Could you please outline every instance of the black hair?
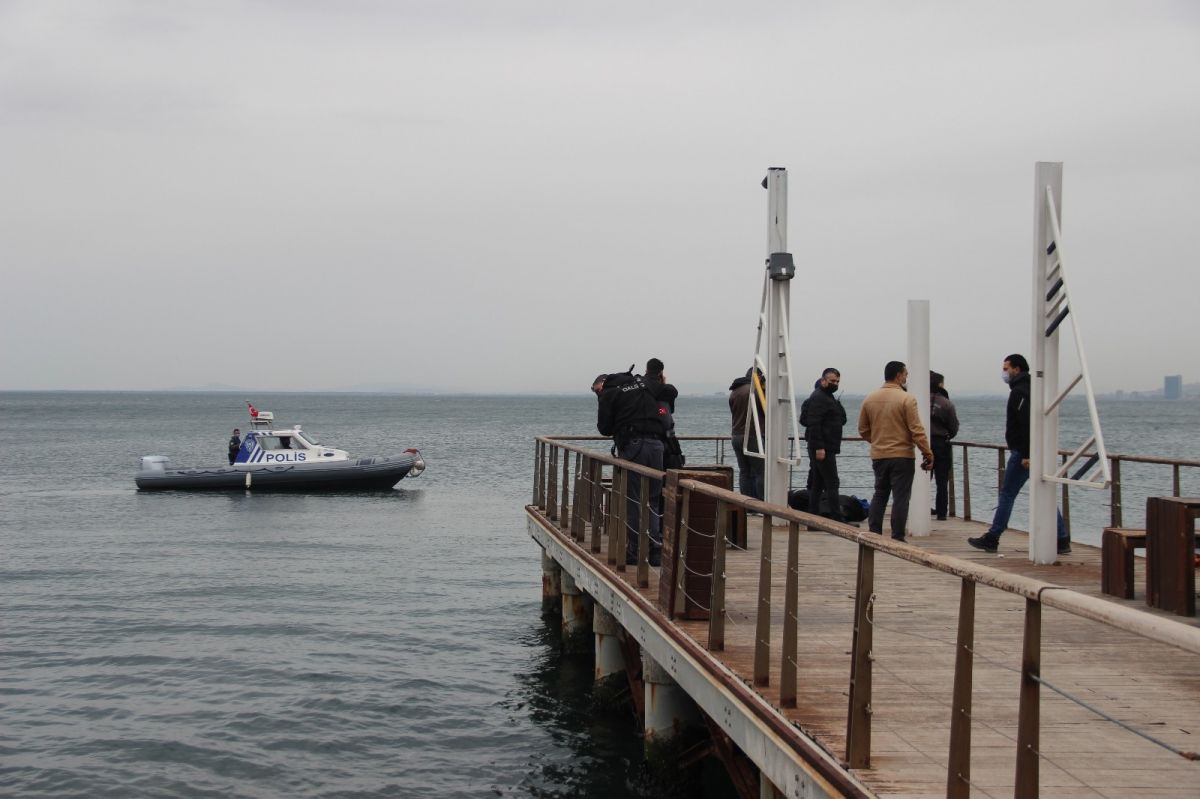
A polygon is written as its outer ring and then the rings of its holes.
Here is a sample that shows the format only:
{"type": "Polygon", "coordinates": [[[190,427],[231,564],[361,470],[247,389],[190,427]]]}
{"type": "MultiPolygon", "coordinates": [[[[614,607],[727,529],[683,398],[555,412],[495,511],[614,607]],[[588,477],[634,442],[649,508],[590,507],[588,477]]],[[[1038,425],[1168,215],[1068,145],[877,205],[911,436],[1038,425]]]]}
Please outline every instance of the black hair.
{"type": "Polygon", "coordinates": [[[662,373],[665,367],[664,363],[658,358],[650,358],[646,365],[646,375],[657,375],[662,373]]]}
{"type": "Polygon", "coordinates": [[[889,361],[885,366],[884,372],[885,382],[892,382],[900,373],[906,369],[906,365],[902,362],[896,361],[889,361]]]}
{"type": "Polygon", "coordinates": [[[1006,357],[1005,360],[1007,362],[1013,367],[1019,368],[1024,373],[1028,373],[1030,369],[1028,362],[1024,356],[1015,353],[1006,357]]]}
{"type": "Polygon", "coordinates": [[[826,378],[830,374],[837,375],[840,379],[840,371],[833,367],[827,367],[822,371],[821,375],[822,379],[826,378]]]}

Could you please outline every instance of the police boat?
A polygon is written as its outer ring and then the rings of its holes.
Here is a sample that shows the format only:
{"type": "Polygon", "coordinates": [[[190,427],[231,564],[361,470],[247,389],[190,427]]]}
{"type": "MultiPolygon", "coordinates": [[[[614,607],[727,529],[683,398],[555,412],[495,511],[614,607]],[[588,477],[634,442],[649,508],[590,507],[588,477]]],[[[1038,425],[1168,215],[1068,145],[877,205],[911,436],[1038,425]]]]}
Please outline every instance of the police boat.
{"type": "Polygon", "coordinates": [[[136,484],[139,490],[208,490],[212,489],[333,490],[389,489],[405,477],[417,477],[425,470],[425,464],[419,450],[411,448],[398,455],[378,457],[354,458],[345,451],[321,445],[314,436],[301,430],[299,425],[286,429],[275,428],[273,412],[257,411],[251,404],[252,430],[246,433],[232,466],[172,468],[166,456],[154,455],[141,457],[141,468],[136,477],[136,484]]]}

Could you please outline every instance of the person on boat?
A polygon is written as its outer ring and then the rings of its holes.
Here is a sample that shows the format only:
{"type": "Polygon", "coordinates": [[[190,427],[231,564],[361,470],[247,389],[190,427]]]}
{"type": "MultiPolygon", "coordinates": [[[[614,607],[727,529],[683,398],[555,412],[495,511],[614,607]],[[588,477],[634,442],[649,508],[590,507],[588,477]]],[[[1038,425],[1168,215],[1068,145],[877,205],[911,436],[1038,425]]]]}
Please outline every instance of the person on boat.
{"type": "Polygon", "coordinates": [[[240,431],[238,428],[234,428],[230,439],[228,443],[228,460],[230,465],[233,465],[240,450],[241,446],[240,431]]]}
{"type": "Polygon", "coordinates": [[[875,487],[868,518],[870,532],[882,534],[884,512],[890,496],[894,497],[891,521],[891,538],[904,542],[913,479],[915,474],[914,446],[920,449],[923,455],[922,470],[932,470],[934,459],[924,427],[919,417],[916,399],[906,392],[908,372],[905,364],[897,360],[886,363],[884,373],[885,383],[864,399],[859,416],[858,427],[860,436],[871,444],[870,451],[875,479],[875,487]]]}
{"type": "MultiPolygon", "coordinates": [[[[744,376],[734,379],[729,387],[730,393],[728,399],[732,419],[731,442],[738,467],[738,477],[739,493],[759,500],[763,500],[764,463],[762,459],[746,455],[743,445],[748,421],[748,410],[751,403],[752,375],[755,370],[750,368],[744,376]]],[[[758,431],[765,431],[765,420],[763,408],[756,404],[758,411],[758,431]]],[[[747,443],[750,452],[754,453],[758,451],[757,437],[751,434],[747,443]]]]}
{"type": "MultiPolygon", "coordinates": [[[[1021,354],[1013,354],[1004,359],[1001,378],[1009,385],[1010,391],[1006,409],[1006,444],[1010,451],[996,510],[990,527],[983,536],[967,539],[971,546],[987,552],[996,552],[1001,535],[1007,527],[1016,498],[1029,476],[1030,462],[1030,394],[1031,390],[1028,361],[1021,354]]],[[[1061,511],[1057,515],[1057,551],[1059,555],[1071,554],[1071,547],[1061,511]]]]}
{"type": "Polygon", "coordinates": [[[844,427],[847,421],[845,409],[835,395],[840,385],[840,371],[832,366],[824,370],[820,379],[815,382],[813,392],[803,404],[801,414],[801,423],[806,426],[805,436],[810,462],[809,501],[808,511],[815,515],[826,515],[838,522],[845,522],[840,505],[840,485],[837,463],[844,427]],[[820,513],[822,494],[826,494],[830,512],[825,514],[820,513]]]}
{"type": "MultiPolygon", "coordinates": [[[[597,428],[600,434],[613,437],[618,458],[661,471],[663,467],[665,429],[659,404],[644,377],[632,374],[632,365],[628,371],[608,375],[599,394],[597,428]]],[[[626,494],[627,498],[626,517],[628,528],[626,551],[626,565],[637,563],[641,476],[627,471],[626,494]]],[[[649,480],[649,507],[655,512],[649,513],[649,564],[658,567],[661,561],[661,520],[657,511],[661,504],[662,480],[649,480]]]]}
{"type": "Polygon", "coordinates": [[[952,448],[950,441],[958,434],[959,422],[954,404],[950,399],[944,384],[944,375],[930,371],[930,431],[931,445],[934,455],[935,504],[932,512],[938,520],[947,520],[949,481],[952,462],[952,448]]]}

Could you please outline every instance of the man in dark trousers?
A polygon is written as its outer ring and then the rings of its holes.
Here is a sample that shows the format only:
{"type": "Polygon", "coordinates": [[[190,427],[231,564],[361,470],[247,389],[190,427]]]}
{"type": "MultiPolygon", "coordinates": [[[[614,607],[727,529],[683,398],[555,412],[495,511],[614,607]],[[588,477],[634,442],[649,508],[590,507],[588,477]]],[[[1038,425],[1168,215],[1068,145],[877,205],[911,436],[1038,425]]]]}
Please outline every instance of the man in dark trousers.
{"type": "MultiPolygon", "coordinates": [[[[757,452],[757,438],[748,419],[748,410],[752,402],[751,392],[755,390],[752,384],[753,369],[746,371],[745,376],[735,379],[729,387],[730,392],[728,400],[732,418],[731,443],[736,458],[738,469],[739,493],[758,500],[763,500],[764,480],[764,461],[760,458],[746,455],[743,446],[743,441],[746,437],[747,426],[751,428],[748,443],[750,452],[757,452]]],[[[758,430],[765,433],[765,422],[763,410],[758,406],[758,430]]]]}
{"type": "Polygon", "coordinates": [[[871,444],[870,451],[875,479],[875,488],[869,511],[869,530],[882,534],[883,518],[890,495],[894,497],[891,521],[891,535],[894,540],[904,541],[913,479],[915,474],[914,446],[920,449],[924,458],[921,468],[929,472],[933,467],[934,459],[924,427],[920,420],[916,399],[906,392],[908,373],[905,363],[894,361],[887,363],[884,371],[885,383],[866,397],[861,408],[858,425],[860,436],[871,444]]]}
{"type": "Polygon", "coordinates": [[[847,420],[845,409],[835,395],[840,383],[840,371],[830,366],[824,370],[820,379],[815,383],[813,392],[804,404],[802,414],[806,428],[805,435],[810,463],[811,484],[809,488],[809,512],[815,515],[821,515],[821,499],[823,493],[828,495],[829,517],[840,522],[845,522],[840,503],[840,484],[837,465],[837,456],[840,452],[843,428],[847,420]]]}
{"type": "MultiPolygon", "coordinates": [[[[626,372],[607,375],[599,395],[597,429],[603,435],[613,437],[619,458],[661,471],[663,466],[665,428],[661,419],[659,403],[644,377],[632,374],[631,368],[626,372]]],[[[637,563],[640,511],[640,476],[627,471],[626,494],[627,530],[626,565],[637,563]]],[[[659,566],[661,561],[661,520],[657,514],[661,504],[662,480],[650,480],[649,561],[652,566],[659,566]]]]}
{"type": "MultiPolygon", "coordinates": [[[[1002,377],[1010,389],[1006,412],[1006,444],[1010,451],[996,510],[991,526],[983,536],[967,539],[971,546],[989,552],[997,552],[1000,537],[1008,525],[1016,497],[1029,477],[1030,463],[1030,391],[1029,363],[1021,354],[1012,354],[1005,359],[1002,366],[1002,377]]],[[[1057,551],[1059,555],[1070,554],[1071,548],[1061,511],[1057,515],[1057,551]]]]}
{"type": "Polygon", "coordinates": [[[931,445],[935,459],[934,479],[935,485],[935,502],[932,511],[936,518],[943,521],[947,519],[949,504],[948,496],[950,474],[953,458],[952,448],[950,441],[958,434],[959,424],[956,409],[944,385],[944,377],[941,373],[930,371],[930,431],[931,445]]]}

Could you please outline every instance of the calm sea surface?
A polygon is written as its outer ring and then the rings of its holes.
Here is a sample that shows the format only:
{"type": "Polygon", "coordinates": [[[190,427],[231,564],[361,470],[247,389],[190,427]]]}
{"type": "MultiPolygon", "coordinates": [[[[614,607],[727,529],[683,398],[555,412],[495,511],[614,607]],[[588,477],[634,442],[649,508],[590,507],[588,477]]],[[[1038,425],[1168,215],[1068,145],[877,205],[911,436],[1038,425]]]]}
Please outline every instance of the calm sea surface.
{"type": "MultiPolygon", "coordinates": [[[[392,491],[339,495],[137,493],[132,482],[141,454],[168,454],[175,465],[219,465],[230,430],[247,422],[240,395],[170,393],[0,393],[0,542],[0,658],[0,794],[23,796],[331,796],[468,796],[613,797],[649,795],[631,715],[592,706],[590,661],[560,657],[555,630],[540,618],[539,550],[526,535],[522,508],[531,495],[532,438],[537,433],[588,434],[595,429],[592,397],[427,397],[309,394],[255,395],[255,404],[353,454],[390,454],[417,445],[428,462],[427,474],[392,491]]],[[[1200,458],[1200,403],[1126,402],[1100,406],[1109,451],[1200,458]]],[[[724,434],[729,426],[725,398],[681,398],[676,417],[680,434],[724,434]]],[[[1004,399],[960,401],[964,440],[1002,441],[1004,399]]],[[[1137,521],[1146,493],[1170,493],[1170,468],[1125,469],[1126,522],[1137,521]]],[[[1107,494],[1072,493],[1073,538],[1095,542],[1109,513],[1107,494]]],[[[870,496],[869,461],[852,447],[844,460],[843,492],[870,496]]],[[[995,502],[995,475],[971,463],[975,517],[988,516],[995,502]]],[[[1083,405],[1066,406],[1063,441],[1084,429],[1083,405]]],[[[1199,470],[1184,470],[1184,493],[1200,494],[1199,470]]],[[[714,460],[713,445],[691,445],[691,462],[714,460]]],[[[1025,509],[1019,505],[1013,523],[1024,527],[1025,509]]]]}

